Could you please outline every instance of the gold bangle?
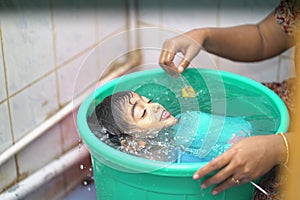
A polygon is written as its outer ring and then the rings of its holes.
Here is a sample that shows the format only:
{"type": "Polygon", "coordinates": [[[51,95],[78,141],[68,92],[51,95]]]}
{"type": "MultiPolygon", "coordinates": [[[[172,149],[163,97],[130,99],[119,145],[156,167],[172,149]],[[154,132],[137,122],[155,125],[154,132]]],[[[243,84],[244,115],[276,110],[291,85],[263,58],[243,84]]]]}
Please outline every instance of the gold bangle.
{"type": "Polygon", "coordinates": [[[277,134],[281,135],[284,141],[286,149],[286,159],[284,163],[285,166],[288,162],[289,160],[289,147],[288,142],[285,135],[282,133],[280,132],[277,134]]]}

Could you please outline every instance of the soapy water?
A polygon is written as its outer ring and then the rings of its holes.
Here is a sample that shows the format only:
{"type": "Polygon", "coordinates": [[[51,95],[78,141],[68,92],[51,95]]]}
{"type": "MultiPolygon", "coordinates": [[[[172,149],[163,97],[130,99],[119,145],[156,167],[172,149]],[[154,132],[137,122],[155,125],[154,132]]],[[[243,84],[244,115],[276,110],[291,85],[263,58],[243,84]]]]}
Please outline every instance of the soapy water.
{"type": "MultiPolygon", "coordinates": [[[[224,121],[228,117],[237,117],[249,122],[251,129],[251,135],[257,135],[275,133],[280,123],[279,114],[274,107],[269,99],[257,91],[249,90],[241,84],[235,85],[228,83],[224,83],[226,88],[226,95],[218,95],[223,93],[218,91],[225,89],[218,87],[218,83],[215,83],[216,87],[208,89],[202,86],[198,82],[193,88],[196,96],[191,98],[183,97],[182,88],[191,86],[185,82],[172,86],[179,89],[166,89],[165,85],[160,81],[153,79],[153,83],[145,83],[135,87],[133,90],[138,93],[149,98],[154,102],[160,103],[174,116],[184,113],[195,112],[202,112],[224,117],[224,121]],[[214,102],[215,108],[211,109],[214,102]],[[211,91],[214,90],[213,97],[211,91]],[[219,104],[220,109],[217,109],[219,104]]],[[[188,137],[180,138],[182,136],[174,135],[174,130],[170,128],[162,130],[153,138],[145,138],[146,146],[141,149],[132,148],[128,149],[113,142],[106,132],[105,128],[99,126],[96,119],[92,114],[88,120],[89,126],[92,132],[103,142],[116,149],[136,156],[154,160],[170,162],[179,162],[180,154],[198,155],[197,162],[202,162],[209,161],[225,151],[233,144],[231,143],[218,142],[219,133],[214,133],[213,130],[208,131],[210,138],[208,137],[212,142],[203,148],[188,148],[195,138],[196,133],[190,133],[193,131],[189,131],[188,137]],[[210,152],[213,152],[213,156],[204,157],[210,152]]],[[[246,134],[241,134],[231,133],[232,139],[237,141],[250,135],[249,131],[245,131],[246,134]]],[[[130,138],[126,138],[126,142],[133,147],[139,145],[134,145],[135,141],[130,141],[130,138]]],[[[204,137],[198,142],[203,143],[208,138],[204,137]]]]}

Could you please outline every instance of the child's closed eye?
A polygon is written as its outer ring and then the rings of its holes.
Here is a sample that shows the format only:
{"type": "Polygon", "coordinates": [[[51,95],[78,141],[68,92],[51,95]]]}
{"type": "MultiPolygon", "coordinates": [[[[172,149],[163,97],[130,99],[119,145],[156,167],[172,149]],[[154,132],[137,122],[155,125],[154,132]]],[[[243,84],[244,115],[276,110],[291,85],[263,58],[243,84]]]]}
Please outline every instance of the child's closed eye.
{"type": "Polygon", "coordinates": [[[144,109],[142,114],[141,118],[144,118],[146,114],[146,109],[144,109]]]}

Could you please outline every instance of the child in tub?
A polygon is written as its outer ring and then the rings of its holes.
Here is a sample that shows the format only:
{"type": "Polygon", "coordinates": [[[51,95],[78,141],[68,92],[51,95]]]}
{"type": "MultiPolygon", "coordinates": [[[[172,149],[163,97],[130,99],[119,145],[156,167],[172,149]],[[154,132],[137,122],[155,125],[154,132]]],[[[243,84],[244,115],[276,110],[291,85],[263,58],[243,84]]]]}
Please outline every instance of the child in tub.
{"type": "Polygon", "coordinates": [[[132,91],[124,91],[116,93],[105,98],[96,108],[92,116],[94,118],[87,121],[97,123],[89,123],[91,129],[101,140],[112,141],[111,145],[115,145],[118,149],[131,154],[146,158],[163,161],[174,162],[198,162],[209,161],[225,151],[234,143],[245,137],[250,136],[251,128],[250,123],[239,117],[227,117],[214,115],[197,111],[192,111],[180,114],[174,118],[161,104],[152,102],[151,100],[132,91]],[[205,147],[207,141],[214,144],[205,147]],[[107,134],[107,138],[102,136],[107,134]]]}

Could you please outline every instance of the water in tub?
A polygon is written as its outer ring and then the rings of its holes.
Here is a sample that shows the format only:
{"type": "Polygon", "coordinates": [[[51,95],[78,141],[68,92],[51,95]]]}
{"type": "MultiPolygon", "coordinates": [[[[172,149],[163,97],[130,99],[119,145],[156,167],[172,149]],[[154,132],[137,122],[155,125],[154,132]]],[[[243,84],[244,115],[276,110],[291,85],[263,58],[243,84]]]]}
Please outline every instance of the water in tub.
{"type": "Polygon", "coordinates": [[[91,129],[99,139],[113,147],[140,157],[162,161],[175,162],[199,162],[208,161],[227,150],[233,143],[243,138],[250,136],[252,129],[251,124],[247,121],[240,117],[235,117],[217,116],[198,111],[192,111],[184,113],[177,115],[177,122],[175,125],[162,130],[155,137],[145,138],[146,146],[141,149],[130,149],[130,151],[126,150],[123,146],[118,146],[110,140],[109,135],[104,132],[106,131],[98,127],[96,120],[89,120],[89,124],[91,129]],[[213,134],[214,131],[221,131],[219,137],[209,150],[201,147],[207,134],[213,134]],[[205,155],[204,157],[200,155],[205,155]]]}
{"type": "MultiPolygon", "coordinates": [[[[88,121],[91,130],[100,140],[117,149],[133,155],[149,159],[171,162],[202,162],[211,160],[225,151],[235,142],[252,135],[274,133],[280,120],[267,116],[270,108],[268,100],[262,96],[254,93],[241,96],[238,91],[244,90],[243,86],[231,85],[226,89],[226,96],[218,96],[215,102],[220,102],[226,98],[226,105],[233,106],[237,106],[234,112],[229,111],[224,114],[217,113],[211,114],[211,103],[206,103],[212,100],[208,96],[209,91],[200,89],[193,90],[193,88],[184,88],[176,94],[176,98],[181,99],[180,103],[185,105],[184,108],[176,112],[177,123],[173,126],[162,130],[154,137],[148,138],[144,138],[146,144],[144,148],[134,149],[127,149],[114,143],[104,129],[97,125],[97,121],[92,115],[88,121]],[[264,104],[265,111],[263,112],[254,109],[257,103],[264,104]],[[247,114],[243,115],[243,110],[241,106],[249,105],[254,106],[249,109],[246,107],[247,114]],[[195,110],[195,98],[198,102],[195,110]],[[188,92],[193,95],[185,94],[188,92]],[[200,96],[200,104],[198,97],[200,96]]],[[[145,86],[135,90],[152,99],[152,101],[169,103],[168,110],[173,114],[172,103],[175,101],[169,97],[168,92],[160,85],[154,90],[163,92],[154,95],[145,86]],[[147,92],[142,90],[148,90],[147,92]]],[[[214,91],[221,90],[222,88],[215,87],[214,91]]]]}

